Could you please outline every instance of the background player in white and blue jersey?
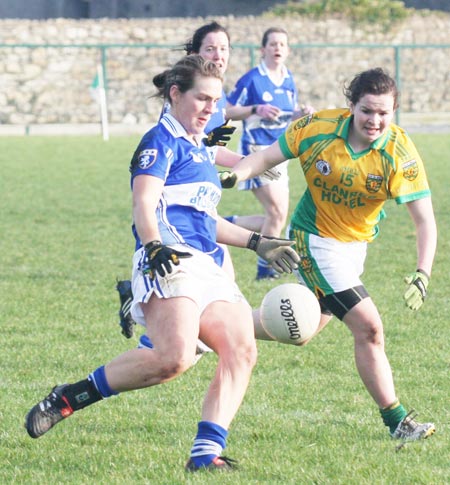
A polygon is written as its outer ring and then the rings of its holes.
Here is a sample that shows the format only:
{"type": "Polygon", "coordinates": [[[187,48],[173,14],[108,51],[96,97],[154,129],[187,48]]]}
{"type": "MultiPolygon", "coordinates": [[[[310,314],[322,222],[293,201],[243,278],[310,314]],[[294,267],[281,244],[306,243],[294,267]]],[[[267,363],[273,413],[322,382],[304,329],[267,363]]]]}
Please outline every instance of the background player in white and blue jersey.
{"type": "Polygon", "coordinates": [[[219,469],[232,469],[232,461],[221,456],[228,433],[228,428],[244,397],[257,355],[251,309],[234,281],[221,267],[223,252],[218,242],[251,249],[271,262],[277,270],[289,272],[297,266],[298,256],[290,246],[291,241],[269,239],[230,223],[216,214],[221,195],[221,188],[213,160],[203,141],[205,128],[222,93],[222,75],[214,63],[194,54],[181,59],[174,67],[155,77],[153,81],[161,97],[170,100],[171,110],[143,138],[132,160],[131,179],[134,224],[137,249],[133,258],[133,318],[145,327],[146,335],[152,340],[153,348],[133,348],[93,371],[87,378],[75,383],[56,386],[51,393],[32,408],[26,418],[26,429],[31,437],[38,438],[76,411],[118,393],[157,385],[176,378],[192,365],[198,337],[218,354],[217,369],[203,401],[201,419],[186,470],[195,471],[202,468],[219,469]]]}
{"type": "MultiPolygon", "coordinates": [[[[240,151],[244,156],[271,145],[286,129],[292,119],[299,116],[297,90],[292,74],[285,65],[289,52],[287,32],[281,28],[270,28],[263,34],[261,51],[262,59],[259,65],[248,72],[238,80],[233,90],[228,96],[227,117],[237,120],[243,120],[243,132],[240,144],[240,151]]],[[[271,181],[262,175],[241,183],[238,187],[242,190],[252,190],[264,209],[264,221],[261,229],[264,234],[278,237],[285,225],[289,207],[287,162],[278,168],[283,175],[277,181],[271,181]]],[[[260,258],[257,264],[257,279],[274,278],[279,276],[260,258]]],[[[246,226],[236,217],[232,222],[246,226]]]]}
{"type": "MultiPolygon", "coordinates": [[[[230,37],[226,29],[218,23],[214,21],[200,27],[195,31],[193,37],[184,46],[187,55],[194,54],[198,54],[207,60],[213,61],[224,76],[228,65],[230,50],[230,37]]],[[[208,134],[214,129],[224,124],[226,120],[225,116],[226,112],[226,104],[227,102],[225,93],[222,89],[222,97],[217,101],[215,110],[207,124],[204,131],[208,134]]],[[[167,112],[170,108],[170,103],[165,101],[163,112],[167,112]]]]}

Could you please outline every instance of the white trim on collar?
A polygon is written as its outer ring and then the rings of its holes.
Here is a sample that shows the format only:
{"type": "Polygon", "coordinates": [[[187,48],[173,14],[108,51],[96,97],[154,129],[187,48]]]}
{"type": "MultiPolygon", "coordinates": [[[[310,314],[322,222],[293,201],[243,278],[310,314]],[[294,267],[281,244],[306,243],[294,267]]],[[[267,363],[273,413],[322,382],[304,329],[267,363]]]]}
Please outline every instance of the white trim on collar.
{"type": "Polygon", "coordinates": [[[183,137],[187,137],[187,133],[185,129],[178,120],[173,117],[168,111],[161,117],[160,121],[171,134],[176,138],[183,137]]]}
{"type": "MultiPolygon", "coordinates": [[[[275,83],[270,75],[270,73],[267,68],[266,64],[263,59],[261,62],[258,66],[259,71],[261,75],[264,75],[269,77],[274,84],[278,84],[276,83],[275,83]]],[[[289,73],[287,68],[284,64],[282,67],[283,77],[283,79],[280,85],[284,82],[284,79],[289,78],[289,73]]]]}
{"type": "MultiPolygon", "coordinates": [[[[184,137],[189,141],[195,146],[197,146],[195,142],[189,137],[186,130],[179,121],[175,118],[168,112],[167,112],[161,117],[160,121],[169,132],[176,138],[184,137]]],[[[206,136],[204,131],[199,138],[199,141],[206,136]]]]}

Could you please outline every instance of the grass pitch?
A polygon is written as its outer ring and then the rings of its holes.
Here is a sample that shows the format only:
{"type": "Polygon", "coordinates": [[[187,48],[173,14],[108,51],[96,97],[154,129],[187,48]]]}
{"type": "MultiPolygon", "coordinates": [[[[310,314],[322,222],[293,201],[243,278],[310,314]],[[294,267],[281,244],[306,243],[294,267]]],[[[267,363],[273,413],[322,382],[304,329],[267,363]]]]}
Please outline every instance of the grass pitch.
{"type": "MultiPolygon", "coordinates": [[[[0,176],[2,207],[0,221],[0,310],[2,342],[0,357],[0,483],[62,484],[187,484],[449,484],[449,374],[450,358],[448,281],[450,225],[448,203],[450,138],[446,135],[413,135],[427,165],[439,229],[439,246],[427,302],[417,314],[406,309],[402,301],[404,275],[415,269],[415,235],[405,208],[389,202],[379,238],[370,246],[364,281],[383,315],[387,350],[392,365],[398,394],[407,408],[416,407],[422,420],[434,420],[438,433],[424,442],[410,444],[396,452],[376,409],[355,371],[351,333],[336,319],[304,349],[270,342],[258,342],[259,357],[245,401],[231,427],[226,454],[238,460],[241,468],[234,474],[185,474],[184,469],[199,418],[202,398],[214,370],[216,356],[207,354],[189,373],[166,385],[121,395],[81,411],[37,441],[29,438],[23,427],[24,414],[57,383],[73,382],[138,342],[136,337],[129,341],[121,336],[117,318],[118,298],[114,288],[116,277],[128,279],[131,269],[132,243],[128,162],[139,138],[118,136],[107,143],[96,137],[0,138],[0,176]]],[[[231,248],[239,285],[255,307],[274,283],[255,281],[255,255],[249,251],[231,248]]],[[[223,215],[261,212],[252,195],[225,191],[220,211],[223,215]]],[[[295,162],[291,162],[291,209],[305,186],[295,162]]],[[[295,281],[287,275],[281,282],[295,281]]]]}

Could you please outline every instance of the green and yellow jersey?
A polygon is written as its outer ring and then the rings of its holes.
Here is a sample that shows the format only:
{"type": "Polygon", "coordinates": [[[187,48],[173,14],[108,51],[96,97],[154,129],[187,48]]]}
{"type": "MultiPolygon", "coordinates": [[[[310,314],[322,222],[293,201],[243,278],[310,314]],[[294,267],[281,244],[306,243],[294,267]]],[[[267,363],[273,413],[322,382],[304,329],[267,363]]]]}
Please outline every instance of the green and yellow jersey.
{"type": "Polygon", "coordinates": [[[392,124],[384,135],[372,143],[367,150],[355,154],[347,141],[352,116],[349,109],[334,109],[319,112],[292,122],[285,133],[278,139],[281,150],[287,159],[298,157],[307,182],[307,189],[297,205],[291,220],[291,228],[344,242],[373,240],[378,232],[378,223],[383,216],[383,206],[387,199],[393,199],[399,204],[422,198],[431,195],[422,160],[409,136],[398,125],[392,124]]]}

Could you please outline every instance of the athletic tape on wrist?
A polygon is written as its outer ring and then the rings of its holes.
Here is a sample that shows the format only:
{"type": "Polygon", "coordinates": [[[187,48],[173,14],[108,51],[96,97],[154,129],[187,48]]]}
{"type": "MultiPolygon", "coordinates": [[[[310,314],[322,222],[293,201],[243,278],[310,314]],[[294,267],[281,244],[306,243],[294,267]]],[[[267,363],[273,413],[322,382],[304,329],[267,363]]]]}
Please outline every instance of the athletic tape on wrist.
{"type": "Polygon", "coordinates": [[[253,232],[250,236],[247,244],[247,248],[251,250],[256,251],[257,248],[260,241],[262,237],[259,233],[253,232]]]}

